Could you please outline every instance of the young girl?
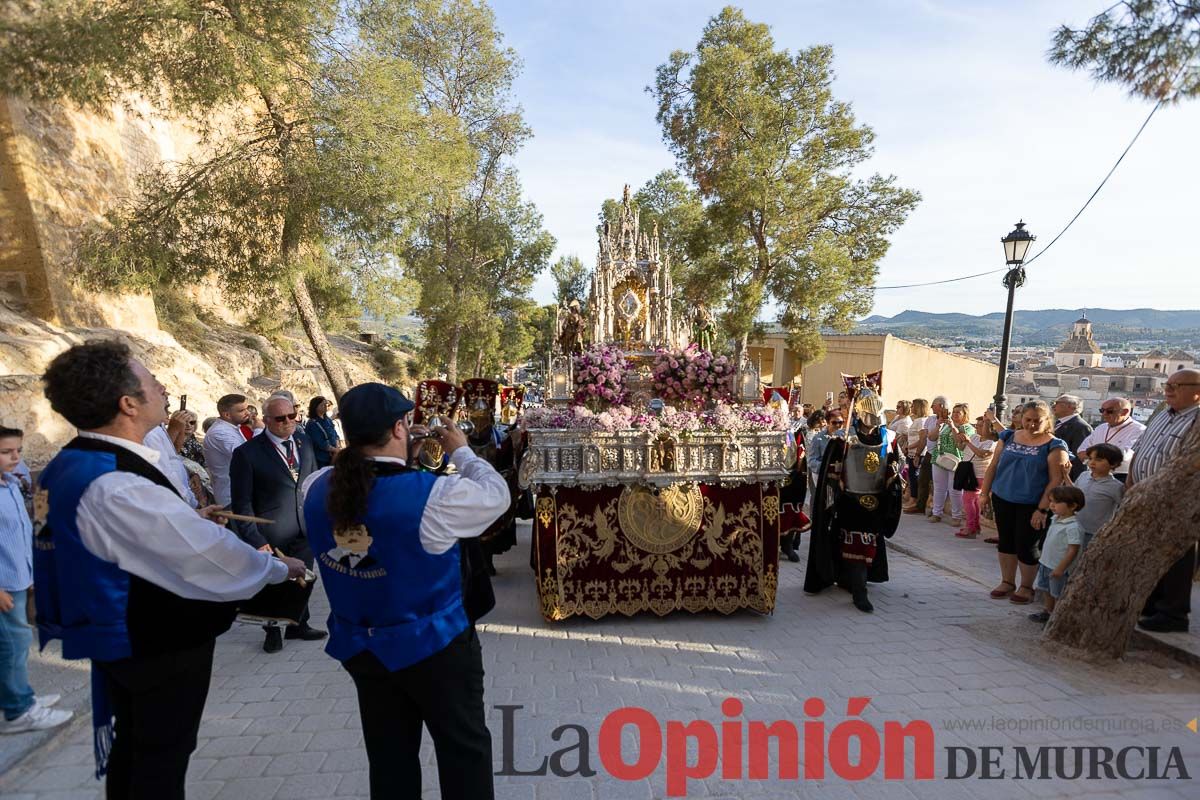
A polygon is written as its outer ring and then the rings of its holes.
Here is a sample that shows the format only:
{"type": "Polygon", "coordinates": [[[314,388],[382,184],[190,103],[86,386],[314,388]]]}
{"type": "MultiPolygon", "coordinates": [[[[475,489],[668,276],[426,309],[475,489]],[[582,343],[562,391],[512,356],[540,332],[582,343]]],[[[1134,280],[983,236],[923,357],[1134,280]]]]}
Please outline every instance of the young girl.
{"type": "Polygon", "coordinates": [[[1051,490],[1049,506],[1053,515],[1039,561],[1035,588],[1045,591],[1045,610],[1030,615],[1029,619],[1043,624],[1048,621],[1057,601],[1065,587],[1069,576],[1069,571],[1081,549],[1083,534],[1075,514],[1086,506],[1085,494],[1077,486],[1061,485],[1051,490]]]}
{"type": "MultiPolygon", "coordinates": [[[[964,432],[959,432],[956,439],[973,467],[978,484],[981,485],[991,459],[997,438],[986,415],[976,419],[975,434],[969,436],[964,432]]],[[[973,490],[963,490],[962,497],[965,524],[954,534],[961,538],[975,539],[981,530],[979,496],[979,488],[973,490]]]]}

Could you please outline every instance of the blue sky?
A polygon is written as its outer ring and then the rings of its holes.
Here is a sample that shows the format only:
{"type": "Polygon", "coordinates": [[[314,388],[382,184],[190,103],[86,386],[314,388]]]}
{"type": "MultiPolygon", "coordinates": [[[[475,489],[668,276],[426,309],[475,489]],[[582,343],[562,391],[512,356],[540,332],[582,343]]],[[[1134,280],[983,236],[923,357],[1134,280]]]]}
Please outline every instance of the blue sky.
{"type": "MultiPolygon", "coordinates": [[[[793,51],[822,42],[834,46],[837,98],[851,102],[858,120],[877,132],[871,170],[894,175],[924,196],[880,265],[879,286],[935,280],[1004,266],[1000,239],[1022,217],[1043,246],[1063,227],[1103,177],[1147,115],[1152,104],[1127,98],[1118,87],[1094,84],[1088,75],[1049,66],[1045,57],[1053,29],[1062,22],[1078,26],[1105,7],[1104,0],[984,2],[937,0],[763,2],[740,3],[750,20],[770,24],[777,45],[793,51]]],[[[603,198],[619,196],[623,183],[636,187],[675,162],[661,139],[652,98],[643,90],[672,50],[693,48],[705,23],[724,3],[676,0],[492,0],[500,27],[525,64],[514,90],[535,136],[516,159],[528,197],[540,208],[561,254],[574,253],[594,266],[596,216],[603,198]]],[[[1070,231],[1030,271],[1028,284],[1018,292],[1017,307],[1197,308],[1200,304],[1200,251],[1194,231],[1198,224],[1200,101],[1161,109],[1104,190],[1070,231]]],[[[874,313],[891,315],[906,309],[983,313],[1004,309],[1004,290],[995,276],[935,288],[877,291],[874,313]]],[[[534,296],[546,303],[553,296],[548,272],[539,279],[534,296]]]]}

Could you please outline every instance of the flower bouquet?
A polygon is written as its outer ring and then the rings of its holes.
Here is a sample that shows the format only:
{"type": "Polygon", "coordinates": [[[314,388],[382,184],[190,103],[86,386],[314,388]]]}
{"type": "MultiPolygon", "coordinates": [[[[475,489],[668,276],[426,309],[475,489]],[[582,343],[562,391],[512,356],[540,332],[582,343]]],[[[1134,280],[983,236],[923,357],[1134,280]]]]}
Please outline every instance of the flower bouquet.
{"type": "Polygon", "coordinates": [[[623,403],[627,396],[625,385],[629,367],[626,355],[619,347],[609,344],[597,344],[574,357],[575,403],[584,406],[594,412],[623,403]]]}
{"type": "Polygon", "coordinates": [[[659,350],[652,366],[652,380],[656,395],[664,400],[698,408],[714,403],[724,403],[733,399],[735,390],[735,367],[728,357],[715,355],[693,343],[682,351],[659,350]]]}

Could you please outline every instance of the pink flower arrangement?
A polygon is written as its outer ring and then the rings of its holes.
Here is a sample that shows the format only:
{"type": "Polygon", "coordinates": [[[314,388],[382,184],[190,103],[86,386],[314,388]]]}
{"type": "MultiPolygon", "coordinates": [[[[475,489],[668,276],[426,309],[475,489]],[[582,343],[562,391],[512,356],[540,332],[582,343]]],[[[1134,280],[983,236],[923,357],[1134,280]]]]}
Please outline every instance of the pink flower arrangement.
{"type": "Polygon", "coordinates": [[[701,407],[711,401],[728,402],[734,397],[735,368],[727,356],[717,356],[693,343],[682,351],[669,351],[660,349],[652,365],[652,379],[656,395],[668,402],[675,402],[701,407]]]}
{"type": "Polygon", "coordinates": [[[576,404],[584,405],[594,411],[607,407],[619,405],[626,400],[625,382],[629,366],[624,352],[614,345],[598,344],[574,357],[575,391],[574,399],[576,404]]]}

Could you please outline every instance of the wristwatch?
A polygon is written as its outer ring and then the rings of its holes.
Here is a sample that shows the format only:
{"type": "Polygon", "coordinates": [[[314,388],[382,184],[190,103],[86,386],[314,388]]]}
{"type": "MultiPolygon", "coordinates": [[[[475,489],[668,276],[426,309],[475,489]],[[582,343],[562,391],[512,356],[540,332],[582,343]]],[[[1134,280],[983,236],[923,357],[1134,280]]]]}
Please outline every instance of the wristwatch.
{"type": "Polygon", "coordinates": [[[1042,514],[1045,515],[1049,515],[1050,511],[1050,509],[1046,508],[1045,509],[1041,508],[1037,508],[1037,512],[1042,514]]]}

